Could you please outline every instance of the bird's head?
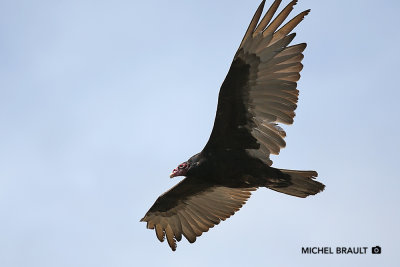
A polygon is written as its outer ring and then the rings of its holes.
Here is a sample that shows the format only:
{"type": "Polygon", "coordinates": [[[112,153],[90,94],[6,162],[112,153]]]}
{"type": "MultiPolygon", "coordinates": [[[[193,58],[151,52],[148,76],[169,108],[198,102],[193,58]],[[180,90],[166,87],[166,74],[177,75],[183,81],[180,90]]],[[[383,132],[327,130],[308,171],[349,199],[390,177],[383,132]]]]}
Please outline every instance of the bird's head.
{"type": "Polygon", "coordinates": [[[186,176],[190,165],[188,162],[184,162],[180,164],[179,164],[177,168],[174,169],[170,175],[170,179],[171,178],[178,176],[186,176]]]}

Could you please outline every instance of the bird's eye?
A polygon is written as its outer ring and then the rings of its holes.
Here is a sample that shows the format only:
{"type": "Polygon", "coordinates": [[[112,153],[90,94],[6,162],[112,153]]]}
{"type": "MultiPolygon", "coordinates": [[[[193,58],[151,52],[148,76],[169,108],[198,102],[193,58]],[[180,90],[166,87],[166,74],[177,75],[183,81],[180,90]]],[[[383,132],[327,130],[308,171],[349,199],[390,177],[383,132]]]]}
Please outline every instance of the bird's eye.
{"type": "Polygon", "coordinates": [[[182,169],[186,167],[186,164],[182,163],[184,164],[180,164],[178,167],[178,169],[182,169]]]}

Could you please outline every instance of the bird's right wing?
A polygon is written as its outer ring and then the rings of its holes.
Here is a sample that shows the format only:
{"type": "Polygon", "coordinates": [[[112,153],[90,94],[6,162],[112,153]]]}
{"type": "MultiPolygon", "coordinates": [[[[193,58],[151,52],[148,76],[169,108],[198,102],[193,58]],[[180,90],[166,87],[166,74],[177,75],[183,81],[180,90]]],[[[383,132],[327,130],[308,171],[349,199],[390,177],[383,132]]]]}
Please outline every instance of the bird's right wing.
{"type": "Polygon", "coordinates": [[[222,220],[227,219],[242,207],[250,196],[252,191],[258,188],[231,188],[222,186],[218,186],[198,179],[187,178],[159,197],[143,218],[142,217],[141,221],[147,222],[147,228],[155,230],[157,238],[162,242],[167,238],[168,243],[172,250],[176,250],[176,241],[180,241],[183,234],[190,243],[195,242],[196,238],[216,225],[222,220]]]}
{"type": "Polygon", "coordinates": [[[281,27],[298,0],[292,1],[272,20],[282,0],[275,0],[262,19],[260,20],[265,1],[263,0],[257,10],[246,32],[220,90],[216,115],[213,129],[209,140],[203,151],[228,150],[246,150],[249,154],[258,158],[271,166],[270,154],[278,154],[286,144],[284,140],[286,133],[277,123],[292,124],[298,99],[297,81],[301,78],[299,73],[303,67],[301,63],[303,56],[302,52],[306,47],[305,43],[289,46],[295,35],[292,31],[303,19],[309,12],[309,10],[303,11],[281,27]]]}

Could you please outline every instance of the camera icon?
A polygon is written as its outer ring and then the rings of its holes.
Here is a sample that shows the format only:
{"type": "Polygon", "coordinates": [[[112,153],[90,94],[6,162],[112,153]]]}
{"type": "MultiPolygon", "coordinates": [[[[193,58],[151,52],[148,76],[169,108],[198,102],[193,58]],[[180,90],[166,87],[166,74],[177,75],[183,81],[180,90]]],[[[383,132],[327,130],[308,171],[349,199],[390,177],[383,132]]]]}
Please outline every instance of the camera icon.
{"type": "Polygon", "coordinates": [[[376,246],[371,248],[372,254],[381,254],[381,247],[380,246],[376,246]]]}

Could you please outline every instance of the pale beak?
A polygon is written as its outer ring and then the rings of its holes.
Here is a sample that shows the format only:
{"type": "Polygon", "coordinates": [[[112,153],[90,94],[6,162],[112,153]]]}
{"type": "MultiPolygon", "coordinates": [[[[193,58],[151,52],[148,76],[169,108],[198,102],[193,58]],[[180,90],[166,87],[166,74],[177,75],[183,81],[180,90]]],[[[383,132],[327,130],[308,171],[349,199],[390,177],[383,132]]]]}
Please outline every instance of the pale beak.
{"type": "Polygon", "coordinates": [[[169,177],[171,178],[175,177],[173,172],[172,172],[169,177]]]}

